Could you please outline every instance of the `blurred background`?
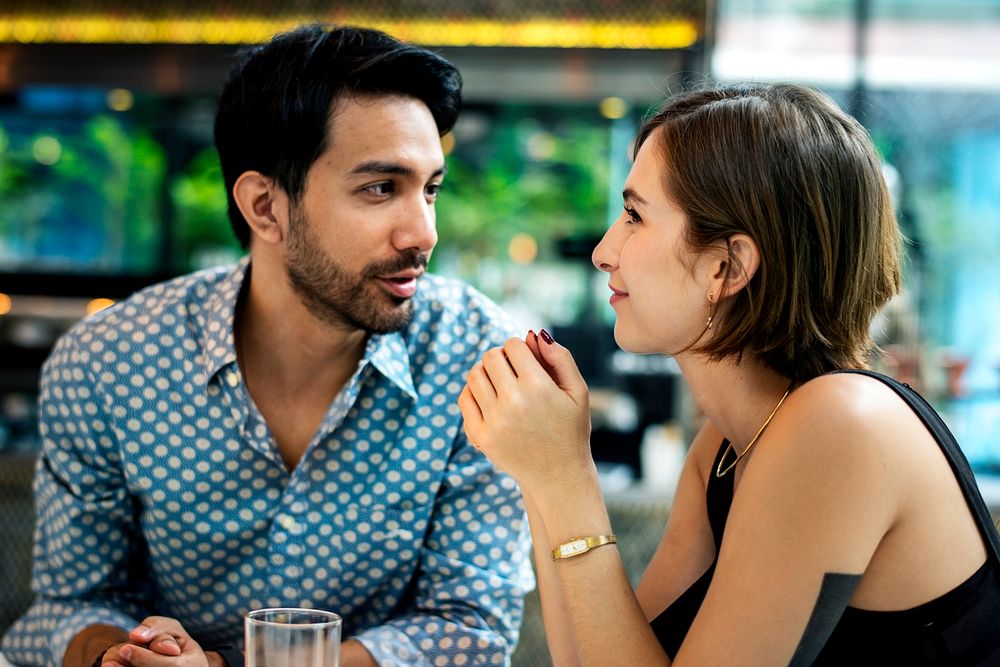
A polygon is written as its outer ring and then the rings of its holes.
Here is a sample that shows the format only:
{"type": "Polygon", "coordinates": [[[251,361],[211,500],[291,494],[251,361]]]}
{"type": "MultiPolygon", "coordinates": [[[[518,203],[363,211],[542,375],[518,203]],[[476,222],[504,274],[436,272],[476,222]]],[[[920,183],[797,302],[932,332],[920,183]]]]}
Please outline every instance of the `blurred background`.
{"type": "MultiPolygon", "coordinates": [[[[592,247],[619,212],[629,144],[641,118],[667,96],[707,80],[786,80],[819,86],[868,127],[879,147],[908,245],[904,293],[885,310],[874,331],[883,351],[874,364],[921,390],[940,410],[962,443],[992,504],[1000,500],[1000,298],[1000,18],[1000,0],[372,0],[196,1],[4,0],[0,4],[0,550],[0,632],[26,605],[32,514],[29,477],[37,445],[35,401],[39,368],[56,337],[79,318],[156,281],[240,257],[225,216],[226,199],[211,134],[216,93],[238,47],[311,20],[368,25],[439,50],[459,66],[464,76],[467,107],[455,129],[444,139],[450,170],[438,207],[439,243],[432,270],[463,278],[502,303],[526,328],[546,327],[575,352],[594,391],[594,445],[620,533],[631,531],[636,564],[646,560],[662,529],[685,444],[698,422],[671,359],[623,354],[615,348],[605,279],[589,264],[592,247]]],[[[537,621],[531,616],[516,663],[544,664],[537,621]]]]}

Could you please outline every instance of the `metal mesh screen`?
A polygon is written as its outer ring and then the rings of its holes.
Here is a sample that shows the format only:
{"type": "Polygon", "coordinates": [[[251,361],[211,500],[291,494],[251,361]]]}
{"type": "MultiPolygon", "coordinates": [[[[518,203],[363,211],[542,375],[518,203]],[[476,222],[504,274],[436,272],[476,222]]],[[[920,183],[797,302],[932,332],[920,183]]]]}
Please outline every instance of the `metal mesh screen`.
{"type": "Polygon", "coordinates": [[[0,454],[0,635],[23,612],[31,601],[30,581],[32,553],[32,541],[35,518],[32,490],[32,482],[35,456],[28,454],[0,454]]]}
{"type": "Polygon", "coordinates": [[[693,47],[704,39],[707,3],[703,0],[559,0],[543,3],[525,3],[512,0],[419,0],[411,3],[398,0],[370,0],[364,4],[344,1],[297,0],[281,3],[259,1],[244,3],[186,0],[164,4],[155,0],[136,0],[123,9],[120,3],[97,0],[66,2],[12,0],[0,12],[0,42],[43,43],[134,43],[233,44],[257,42],[302,23],[316,21],[325,23],[362,25],[381,29],[407,41],[438,46],[490,46],[675,49],[693,47]]]}
{"type": "Polygon", "coordinates": [[[275,17],[294,15],[311,15],[335,18],[344,15],[398,18],[423,18],[445,20],[464,18],[519,20],[542,17],[570,20],[625,20],[648,21],[671,17],[699,18],[704,16],[705,0],[549,0],[543,3],[518,0],[367,0],[363,3],[350,0],[287,0],[283,2],[260,0],[235,3],[231,0],[174,0],[166,4],[160,0],[132,0],[126,4],[115,0],[6,0],[2,14],[23,14],[57,16],[74,15],[134,15],[183,19],[192,15],[198,16],[213,15],[275,17]]]}

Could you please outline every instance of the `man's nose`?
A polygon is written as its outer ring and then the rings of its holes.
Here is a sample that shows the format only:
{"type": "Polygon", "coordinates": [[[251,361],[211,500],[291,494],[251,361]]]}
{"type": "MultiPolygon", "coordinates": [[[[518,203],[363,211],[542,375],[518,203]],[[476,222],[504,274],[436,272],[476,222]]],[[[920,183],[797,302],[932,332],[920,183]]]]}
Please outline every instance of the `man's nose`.
{"type": "Polygon", "coordinates": [[[393,242],[397,250],[404,250],[415,249],[421,252],[430,252],[436,244],[438,239],[436,228],[436,215],[434,204],[422,199],[408,207],[398,225],[393,242]]]}

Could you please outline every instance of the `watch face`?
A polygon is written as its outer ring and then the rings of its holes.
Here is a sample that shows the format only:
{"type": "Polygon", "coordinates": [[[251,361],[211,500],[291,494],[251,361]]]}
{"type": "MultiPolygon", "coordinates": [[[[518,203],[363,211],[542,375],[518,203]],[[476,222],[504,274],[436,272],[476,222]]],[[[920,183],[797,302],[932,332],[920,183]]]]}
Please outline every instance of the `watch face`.
{"type": "Polygon", "coordinates": [[[579,539],[571,542],[565,543],[559,546],[560,557],[568,557],[582,552],[587,550],[587,543],[585,539],[579,539]]]}

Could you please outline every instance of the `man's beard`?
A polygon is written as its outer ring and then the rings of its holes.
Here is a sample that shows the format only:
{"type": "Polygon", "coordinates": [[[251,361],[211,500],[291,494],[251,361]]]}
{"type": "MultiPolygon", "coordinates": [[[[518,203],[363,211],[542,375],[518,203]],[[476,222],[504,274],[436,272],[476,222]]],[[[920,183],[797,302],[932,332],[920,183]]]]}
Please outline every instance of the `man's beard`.
{"type": "Polygon", "coordinates": [[[374,333],[387,333],[401,330],[408,324],[412,314],[412,299],[397,297],[376,286],[375,280],[379,277],[414,268],[427,268],[428,255],[415,250],[404,251],[394,260],[369,264],[358,275],[348,272],[326,253],[311,233],[306,216],[299,207],[293,206],[289,227],[286,268],[291,285],[303,303],[317,318],[339,329],[358,329],[374,333]]]}

